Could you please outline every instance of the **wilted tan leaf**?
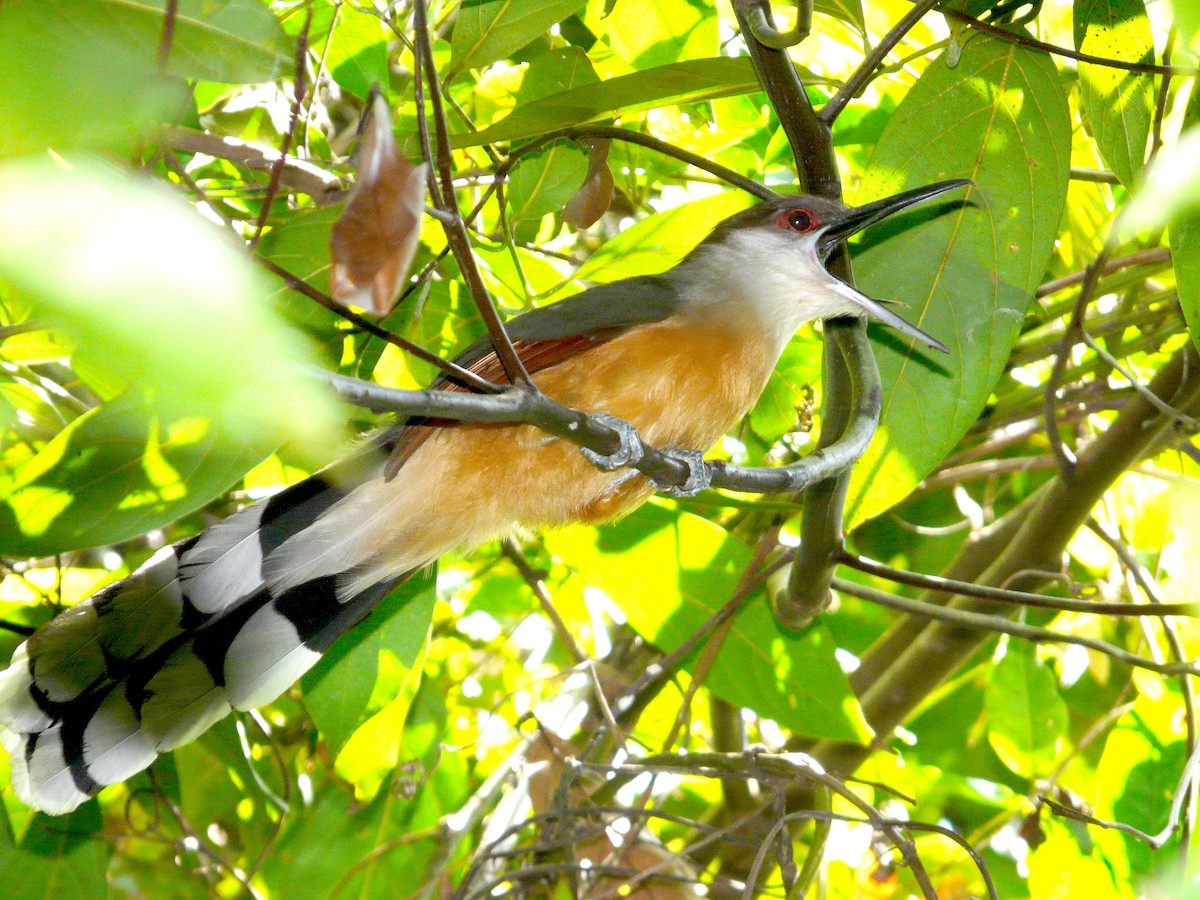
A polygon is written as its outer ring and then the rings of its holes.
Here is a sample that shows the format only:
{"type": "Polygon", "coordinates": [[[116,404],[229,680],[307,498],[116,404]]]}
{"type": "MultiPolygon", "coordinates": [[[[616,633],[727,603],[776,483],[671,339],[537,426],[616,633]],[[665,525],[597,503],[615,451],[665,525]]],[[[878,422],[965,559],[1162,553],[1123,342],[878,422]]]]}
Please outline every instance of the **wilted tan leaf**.
{"type": "Polygon", "coordinates": [[[401,286],[408,274],[418,242],[426,188],[426,164],[414,166],[398,153],[392,130],[387,103],[380,97],[376,97],[370,115],[370,121],[360,146],[358,180],[342,215],[333,227],[330,240],[330,288],[332,296],[341,303],[361,307],[382,317],[392,310],[401,286]]]}
{"type": "Polygon", "coordinates": [[[597,222],[610,206],[614,185],[614,180],[607,161],[611,141],[605,138],[584,140],[582,144],[589,151],[589,169],[583,184],[567,203],[562,212],[563,220],[577,227],[585,228],[597,222]]]}

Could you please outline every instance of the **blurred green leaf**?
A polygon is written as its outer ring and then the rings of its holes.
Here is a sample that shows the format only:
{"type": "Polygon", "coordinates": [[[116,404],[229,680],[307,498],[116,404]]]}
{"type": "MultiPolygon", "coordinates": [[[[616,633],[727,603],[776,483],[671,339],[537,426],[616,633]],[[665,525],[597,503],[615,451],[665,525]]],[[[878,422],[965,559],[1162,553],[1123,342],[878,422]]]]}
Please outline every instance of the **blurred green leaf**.
{"type": "Polygon", "coordinates": [[[297,367],[312,351],[300,335],[277,319],[266,303],[268,283],[236,244],[166,190],[86,164],[67,170],[42,160],[0,167],[0,276],[33,301],[35,318],[64,332],[91,360],[121,382],[146,390],[161,412],[217,420],[231,455],[262,448],[292,438],[318,457],[336,446],[340,430],[329,393],[297,367]]]}
{"type": "Polygon", "coordinates": [[[1058,692],[1056,675],[1038,658],[1035,646],[1023,641],[1010,640],[1005,655],[995,667],[985,689],[989,741],[1003,762],[1013,771],[1027,778],[1034,779],[1048,775],[1057,763],[1060,741],[1065,737],[1068,721],[1067,706],[1058,692]]]}
{"type": "Polygon", "coordinates": [[[145,46],[126,33],[120,12],[110,20],[115,4],[98,0],[11,0],[0,5],[0,157],[39,152],[49,147],[61,151],[82,147],[129,150],[156,125],[170,120],[187,101],[185,86],[156,73],[154,45],[145,46]]]}
{"type": "Polygon", "coordinates": [[[524,46],[545,33],[550,27],[576,12],[585,5],[586,0],[540,0],[534,4],[517,0],[462,0],[451,39],[452,52],[450,69],[446,76],[448,80],[468,68],[481,68],[524,46]]]}
{"type": "Polygon", "coordinates": [[[715,56],[718,50],[718,17],[711,15],[711,6],[701,0],[625,0],[617,3],[605,21],[605,35],[616,53],[640,70],[681,61],[715,56]]]}
{"type": "Polygon", "coordinates": [[[7,840],[0,841],[0,876],[6,885],[6,895],[18,900],[94,900],[108,895],[106,871],[113,846],[98,834],[102,824],[99,807],[94,801],[65,817],[52,817],[40,813],[35,815],[19,846],[13,844],[10,831],[7,840]]]}
{"type": "MultiPolygon", "coordinates": [[[[561,209],[584,181],[588,168],[587,154],[571,142],[558,141],[541,151],[522,158],[510,176],[508,183],[508,199],[512,222],[538,218],[561,209]]],[[[527,104],[583,85],[596,84],[599,80],[586,54],[580,48],[568,47],[542,53],[531,61],[517,93],[517,104],[527,104]]]]}
{"type": "Polygon", "coordinates": [[[302,679],[305,706],[328,744],[332,755],[339,753],[356,729],[363,724],[379,673],[381,652],[389,652],[402,664],[411,668],[421,653],[432,615],[436,577],[433,570],[423,570],[388,595],[363,624],[341,638],[302,679]]]}
{"type": "Polygon", "coordinates": [[[978,34],[965,44],[958,66],[951,70],[942,59],[932,64],[897,109],[877,145],[855,201],[860,203],[947,177],[970,177],[977,183],[962,206],[954,195],[881,224],[865,235],[870,244],[854,257],[858,286],[871,296],[905,302],[902,315],[951,347],[949,357],[926,350],[907,351],[909,344],[884,330],[873,331],[885,396],[880,432],[855,468],[847,500],[848,528],[883,511],[901,499],[940,462],[982,410],[998,378],[1052,252],[1064,204],[1068,176],[1071,133],[1065,92],[1049,56],[978,34]]]}
{"type": "MultiPolygon", "coordinates": [[[[1085,118],[1105,161],[1126,187],[1131,187],[1143,168],[1152,120],[1155,88],[1152,76],[1081,62],[1079,66],[1082,105],[1085,118]]],[[[1076,48],[1084,53],[1127,62],[1150,63],[1154,62],[1154,44],[1143,0],[1077,0],[1074,6],[1074,36],[1076,48]]]]}
{"type": "Polygon", "coordinates": [[[220,422],[184,414],[164,416],[142,391],[133,390],[75,419],[31,459],[11,474],[11,488],[0,496],[0,552],[17,556],[39,556],[122,541],[162,526],[197,509],[229,489],[242,475],[272,451],[270,440],[247,444],[233,439],[220,422]]]}
{"type": "Polygon", "coordinates": [[[1194,215],[1183,219],[1170,229],[1169,238],[1177,284],[1179,299],[1193,342],[1200,349],[1200,215],[1194,215]]]}
{"type": "Polygon", "coordinates": [[[612,117],[618,113],[627,114],[653,107],[693,102],[759,90],[759,83],[748,58],[715,57],[710,59],[691,60],[645,70],[572,89],[518,107],[506,117],[481,131],[451,135],[451,147],[460,148],[489,143],[506,142],[539,136],[547,132],[612,117]]]}
{"type": "Polygon", "coordinates": [[[758,437],[769,446],[785,434],[796,429],[798,414],[797,408],[804,396],[805,389],[810,387],[820,378],[822,349],[820,341],[814,339],[811,330],[805,330],[793,338],[784,351],[755,407],[750,412],[750,426],[758,437]]]}
{"type": "Polygon", "coordinates": [[[1180,42],[1183,47],[1192,47],[1198,34],[1200,34],[1200,0],[1172,0],[1171,5],[1175,15],[1174,26],[1178,29],[1180,42]]]}
{"type": "MultiPolygon", "coordinates": [[[[325,63],[331,75],[340,87],[364,99],[368,97],[373,84],[387,85],[389,76],[388,59],[388,30],[378,15],[347,4],[338,7],[336,12],[321,10],[314,14],[313,31],[317,31],[317,19],[327,19],[326,30],[332,26],[325,63]]],[[[317,44],[310,32],[310,46],[317,44]]]]}
{"type": "MultiPolygon", "coordinates": [[[[668,653],[678,647],[730,599],[749,558],[749,550],[715,524],[697,516],[649,504],[615,524],[600,529],[576,527],[546,536],[548,548],[612,598],[643,637],[668,653]]],[[[834,644],[827,630],[817,623],[798,633],[778,627],[760,592],[745,601],[705,681],[705,686],[729,702],[746,707],[804,736],[857,741],[869,739],[870,731],[834,653],[834,644]]],[[[693,655],[684,669],[696,662],[693,655]]]]}

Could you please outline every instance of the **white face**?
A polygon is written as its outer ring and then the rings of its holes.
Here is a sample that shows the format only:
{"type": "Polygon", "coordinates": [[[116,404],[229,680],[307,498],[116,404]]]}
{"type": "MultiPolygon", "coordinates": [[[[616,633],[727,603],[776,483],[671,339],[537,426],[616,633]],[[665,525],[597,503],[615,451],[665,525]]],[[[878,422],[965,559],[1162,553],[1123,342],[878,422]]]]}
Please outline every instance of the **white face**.
{"type": "Polygon", "coordinates": [[[686,309],[713,322],[713,326],[751,327],[780,352],[795,331],[808,320],[841,317],[870,317],[940,350],[945,348],[874,300],[830,274],[820,254],[821,238],[834,222],[823,222],[817,210],[800,203],[782,207],[767,219],[719,230],[719,238],[702,244],[679,269],[686,309]]]}
{"type": "Polygon", "coordinates": [[[783,211],[771,222],[726,231],[722,240],[702,245],[685,263],[685,296],[688,304],[699,314],[728,320],[745,326],[757,321],[766,337],[772,338],[780,351],[797,329],[810,320],[846,316],[865,317],[874,303],[829,273],[819,255],[818,242],[824,226],[813,212],[800,207],[783,211]]]}

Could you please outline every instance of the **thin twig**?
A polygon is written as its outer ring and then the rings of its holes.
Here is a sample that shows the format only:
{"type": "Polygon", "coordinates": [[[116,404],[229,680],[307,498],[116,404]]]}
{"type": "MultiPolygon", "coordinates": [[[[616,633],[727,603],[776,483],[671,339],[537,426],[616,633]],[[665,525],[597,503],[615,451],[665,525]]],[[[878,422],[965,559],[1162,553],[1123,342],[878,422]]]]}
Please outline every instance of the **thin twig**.
{"type": "MultiPolygon", "coordinates": [[[[1121,257],[1106,260],[1101,269],[1101,274],[1106,275],[1124,268],[1148,265],[1157,265],[1171,262],[1171,253],[1169,247],[1157,247],[1140,251],[1121,257]]],[[[1044,283],[1037,289],[1036,297],[1041,298],[1051,295],[1085,281],[1088,276],[1089,268],[1044,283]]]]}
{"type": "Polygon", "coordinates": [[[832,126],[844,108],[868,84],[883,61],[891,51],[923,17],[928,12],[937,5],[938,0],[918,0],[912,9],[884,35],[880,42],[854,71],[845,83],[830,100],[826,102],[817,115],[827,125],[832,126]]]}
{"type": "Polygon", "coordinates": [[[1085,328],[1080,328],[1081,338],[1103,361],[1125,377],[1135,391],[1142,396],[1158,410],[1171,418],[1182,428],[1192,431],[1200,429],[1200,421],[1181,412],[1163,401],[1153,393],[1116,358],[1094,340],[1085,328]]]}
{"type": "Polygon", "coordinates": [[[481,378],[473,372],[383,328],[374,322],[353,312],[270,259],[258,257],[257,261],[265,268],[285,281],[289,288],[309,298],[365,331],[437,367],[453,380],[480,392],[494,394],[501,392],[504,388],[481,378]]]}
{"type": "MultiPolygon", "coordinates": [[[[426,17],[425,0],[415,0],[414,7],[415,46],[418,50],[418,71],[414,72],[415,84],[420,86],[423,74],[427,83],[437,141],[435,160],[441,188],[433,192],[434,206],[453,215],[453,222],[442,222],[447,241],[453,252],[461,274],[483,319],[497,356],[510,383],[517,385],[533,385],[531,380],[507,333],[487,289],[472,252],[468,235],[454,194],[452,162],[448,128],[442,100],[439,77],[434,60],[426,17]]],[[[418,98],[417,109],[419,120],[425,116],[425,105],[422,98],[418,98]]]]}
{"type": "Polygon", "coordinates": [[[1037,594],[970,583],[936,576],[902,571],[844,550],[837,555],[837,562],[858,570],[897,583],[960,596],[970,596],[1033,607],[1080,613],[1102,615],[1156,617],[1173,616],[1200,617],[1200,603],[1156,603],[1150,604],[1089,601],[1048,597],[1037,594]]]}
{"type": "Polygon", "coordinates": [[[512,562],[535,596],[548,620],[576,663],[583,663],[590,658],[576,642],[572,633],[557,611],[544,581],[538,573],[533,570],[520,547],[512,537],[508,537],[501,541],[501,552],[512,562]]]}
{"type": "Polygon", "coordinates": [[[940,5],[938,11],[949,17],[966,24],[973,29],[1015,44],[1059,56],[1104,67],[1145,74],[1174,75],[1188,77],[1200,75],[1200,67],[1186,67],[1130,62],[1087,54],[1068,48],[1037,40],[1022,32],[1013,32],[980,20],[960,11],[940,5]]]}
{"type": "Polygon", "coordinates": [[[166,0],[163,22],[156,54],[156,71],[161,75],[165,73],[172,46],[178,8],[178,0],[166,0]]]}
{"type": "Polygon", "coordinates": [[[1008,634],[1034,642],[1053,642],[1075,644],[1091,649],[1130,665],[1163,674],[1178,675],[1200,675],[1200,665],[1188,662],[1166,663],[1144,658],[1109,643],[1085,637],[1065,634],[1048,629],[1018,623],[1002,616],[990,615],[953,607],[945,607],[907,598],[881,591],[835,577],[833,585],[836,590],[891,609],[951,624],[963,628],[1008,634]]]}
{"type": "Polygon", "coordinates": [[[310,5],[306,12],[304,23],[297,38],[295,61],[295,74],[293,80],[293,101],[288,128],[278,149],[278,157],[271,169],[266,195],[263,200],[252,238],[248,242],[252,248],[256,246],[261,237],[272,206],[280,188],[284,164],[299,125],[307,88],[307,40],[313,17],[313,9],[310,5]]]}

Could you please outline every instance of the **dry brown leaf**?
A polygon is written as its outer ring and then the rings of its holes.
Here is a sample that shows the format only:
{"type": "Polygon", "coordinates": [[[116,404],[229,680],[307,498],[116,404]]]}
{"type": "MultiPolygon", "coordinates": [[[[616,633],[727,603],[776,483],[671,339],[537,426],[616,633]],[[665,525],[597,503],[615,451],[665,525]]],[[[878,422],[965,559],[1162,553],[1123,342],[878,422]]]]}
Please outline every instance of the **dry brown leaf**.
{"type": "Polygon", "coordinates": [[[562,212],[563,220],[580,228],[589,227],[601,218],[610,205],[615,182],[606,161],[611,143],[608,138],[586,139],[580,142],[589,151],[589,168],[583,184],[567,203],[562,212]]]}
{"type": "Polygon", "coordinates": [[[389,313],[409,272],[419,239],[426,187],[426,164],[412,166],[398,151],[392,131],[390,115],[385,101],[377,95],[372,107],[369,123],[361,141],[358,164],[358,179],[342,214],[332,229],[330,243],[330,293],[340,303],[360,307],[379,316],[389,313]]]}

